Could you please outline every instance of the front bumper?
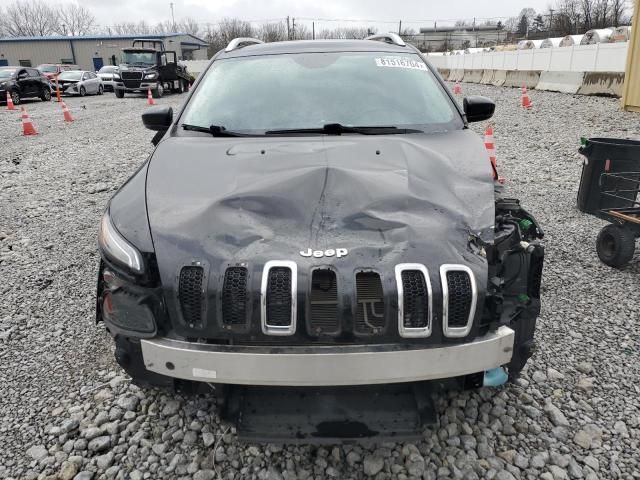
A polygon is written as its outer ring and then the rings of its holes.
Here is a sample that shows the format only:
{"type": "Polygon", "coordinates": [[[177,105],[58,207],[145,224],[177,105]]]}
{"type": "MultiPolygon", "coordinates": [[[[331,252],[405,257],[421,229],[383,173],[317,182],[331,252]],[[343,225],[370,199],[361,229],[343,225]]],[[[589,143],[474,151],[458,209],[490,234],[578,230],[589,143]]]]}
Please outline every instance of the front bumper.
{"type": "Polygon", "coordinates": [[[255,347],[210,345],[179,341],[163,338],[144,339],[140,341],[145,366],[147,370],[163,375],[187,380],[217,383],[277,386],[337,386],[399,383],[450,378],[486,371],[509,363],[513,355],[514,341],[514,330],[503,325],[497,330],[468,343],[433,348],[401,350],[395,345],[320,347],[255,347]]]}
{"type": "Polygon", "coordinates": [[[158,83],[156,80],[142,81],[143,82],[133,84],[133,80],[131,83],[127,82],[127,84],[120,80],[113,81],[114,89],[123,90],[126,92],[137,92],[146,91],[149,89],[154,90],[158,88],[158,83]]]}

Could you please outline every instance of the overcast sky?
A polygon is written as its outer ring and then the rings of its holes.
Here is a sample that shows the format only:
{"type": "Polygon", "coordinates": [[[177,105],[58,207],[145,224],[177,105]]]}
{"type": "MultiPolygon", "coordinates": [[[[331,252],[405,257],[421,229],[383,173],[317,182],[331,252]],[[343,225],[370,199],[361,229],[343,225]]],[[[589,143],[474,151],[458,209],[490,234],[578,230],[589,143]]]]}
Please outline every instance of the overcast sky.
{"type": "MultiPolygon", "coordinates": [[[[368,0],[173,0],[176,22],[182,17],[192,16],[203,24],[216,22],[225,17],[236,17],[248,20],[274,20],[289,16],[301,18],[332,19],[358,19],[390,22],[385,24],[375,22],[380,30],[387,24],[388,29],[397,29],[397,21],[403,19],[403,24],[417,29],[421,26],[429,26],[435,20],[516,16],[523,7],[531,7],[544,13],[555,0],[399,0],[392,1],[368,0]]],[[[143,19],[150,23],[154,23],[171,18],[170,0],[82,0],[80,3],[93,11],[99,23],[105,25],[128,21],[137,22],[143,19]]],[[[316,28],[330,28],[336,26],[353,24],[349,22],[336,22],[316,21],[316,28]]],[[[0,0],[0,4],[8,4],[10,0],[0,0]]],[[[374,22],[358,22],[358,24],[373,24],[374,22]]]]}

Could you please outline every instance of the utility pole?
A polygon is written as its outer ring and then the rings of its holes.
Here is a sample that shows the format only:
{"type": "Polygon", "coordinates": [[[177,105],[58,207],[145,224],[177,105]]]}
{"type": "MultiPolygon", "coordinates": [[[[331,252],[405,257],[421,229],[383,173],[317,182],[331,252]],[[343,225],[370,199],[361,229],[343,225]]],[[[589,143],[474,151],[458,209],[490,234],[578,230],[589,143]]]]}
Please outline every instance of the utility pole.
{"type": "Polygon", "coordinates": [[[552,37],[553,29],[553,14],[555,10],[552,8],[550,8],[549,11],[550,12],[549,17],[550,17],[549,22],[549,36],[552,37]]]}
{"type": "Polygon", "coordinates": [[[315,40],[315,22],[312,22],[312,39],[315,40]]]}
{"type": "Polygon", "coordinates": [[[402,25],[402,20],[399,21],[398,35],[401,35],[402,25]]]}
{"type": "Polygon", "coordinates": [[[296,18],[292,17],[292,26],[291,30],[292,34],[292,40],[295,40],[295,19],[296,18]]]}
{"type": "Polygon", "coordinates": [[[287,25],[287,40],[291,40],[290,29],[290,17],[288,16],[286,17],[287,25]]]}
{"type": "Polygon", "coordinates": [[[170,2],[171,13],[172,17],[172,29],[175,34],[176,27],[175,23],[174,10],[174,3],[172,2],[170,2]]]}

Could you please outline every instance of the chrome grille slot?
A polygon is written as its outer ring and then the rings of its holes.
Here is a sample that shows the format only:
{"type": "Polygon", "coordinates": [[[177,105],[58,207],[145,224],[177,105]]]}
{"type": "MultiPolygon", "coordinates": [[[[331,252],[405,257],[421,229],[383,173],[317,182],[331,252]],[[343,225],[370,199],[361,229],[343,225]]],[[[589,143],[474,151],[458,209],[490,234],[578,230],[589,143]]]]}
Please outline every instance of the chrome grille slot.
{"type": "Polygon", "coordinates": [[[248,303],[247,286],[247,280],[248,272],[246,267],[231,267],[226,270],[223,285],[221,301],[222,305],[222,320],[224,325],[245,325],[247,318],[247,307],[248,303]]]}
{"type": "Polygon", "coordinates": [[[263,333],[270,335],[292,335],[296,331],[297,289],[297,267],[294,262],[286,261],[271,261],[266,263],[263,272],[261,288],[261,317],[263,333]]]}
{"type": "Polygon", "coordinates": [[[442,265],[440,271],[443,294],[443,325],[444,335],[448,337],[464,337],[470,332],[473,322],[477,298],[477,292],[475,280],[473,273],[469,268],[463,265],[442,265]]]}
{"type": "Polygon", "coordinates": [[[311,333],[315,335],[337,333],[339,328],[338,313],[337,280],[335,272],[328,269],[315,269],[312,274],[311,287],[309,303],[311,333]]]}
{"type": "Polygon", "coordinates": [[[356,298],[357,306],[356,310],[355,329],[356,333],[370,335],[383,333],[385,322],[384,295],[380,275],[374,272],[360,272],[356,274],[356,298]]]}
{"type": "Polygon", "coordinates": [[[179,280],[178,295],[181,311],[184,321],[188,324],[201,324],[203,317],[203,301],[202,303],[203,292],[204,269],[200,266],[185,266],[180,270],[179,280]]]}
{"type": "Polygon", "coordinates": [[[429,274],[425,266],[420,264],[401,264],[396,266],[395,270],[398,293],[398,330],[400,335],[404,337],[426,337],[431,334],[432,314],[432,292],[429,274]]]}

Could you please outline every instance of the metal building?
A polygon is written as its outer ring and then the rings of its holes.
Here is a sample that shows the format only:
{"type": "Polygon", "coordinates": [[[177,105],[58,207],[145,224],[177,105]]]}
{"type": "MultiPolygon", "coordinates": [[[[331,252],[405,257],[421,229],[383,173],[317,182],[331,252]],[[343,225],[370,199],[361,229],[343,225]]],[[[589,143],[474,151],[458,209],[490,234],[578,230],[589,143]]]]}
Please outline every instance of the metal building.
{"type": "Polygon", "coordinates": [[[166,50],[175,51],[179,60],[206,60],[208,44],[203,40],[192,35],[180,33],[168,33],[149,35],[105,35],[73,36],[19,37],[0,38],[0,66],[11,65],[19,65],[36,67],[41,64],[48,63],[68,63],[77,64],[81,69],[90,70],[97,70],[104,65],[118,64],[121,48],[130,47],[134,38],[146,38],[163,40],[166,50]]]}

